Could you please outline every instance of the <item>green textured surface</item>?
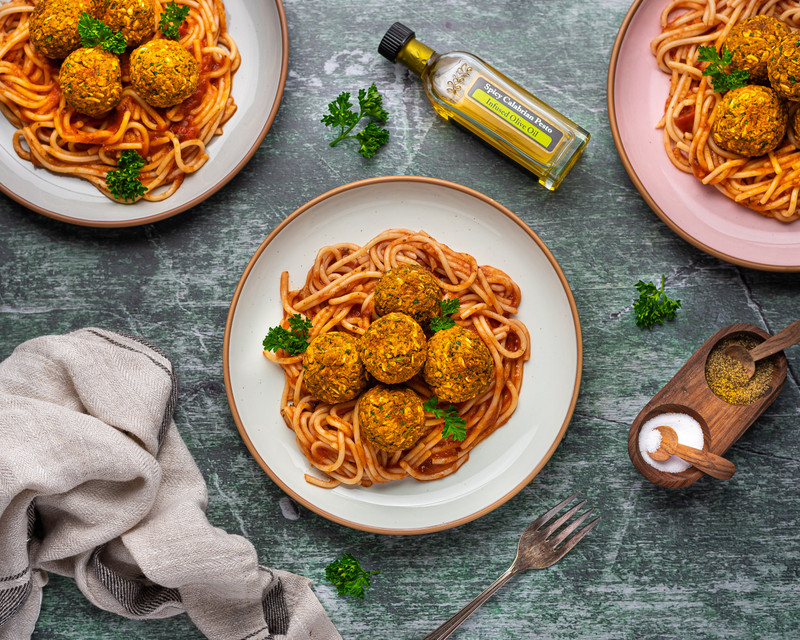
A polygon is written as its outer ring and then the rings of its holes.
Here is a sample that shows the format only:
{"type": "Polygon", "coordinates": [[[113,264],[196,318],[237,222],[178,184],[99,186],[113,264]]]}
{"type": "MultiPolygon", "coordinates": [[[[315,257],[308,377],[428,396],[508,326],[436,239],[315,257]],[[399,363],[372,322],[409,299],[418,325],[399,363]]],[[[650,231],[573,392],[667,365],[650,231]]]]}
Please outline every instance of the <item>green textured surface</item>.
{"type": "MultiPolygon", "coordinates": [[[[315,591],[345,639],[420,638],[478,593],[510,564],[519,533],[536,515],[575,490],[582,490],[603,516],[602,524],[564,560],[548,570],[520,575],[475,614],[454,638],[797,638],[800,613],[799,389],[800,347],[788,350],[789,376],[781,396],[728,453],[738,472],[726,484],[706,477],[686,490],[670,491],[648,483],[631,465],[627,452],[628,427],[641,408],[710,334],[732,322],[750,322],[774,332],[800,316],[800,275],[756,271],[721,262],[683,242],[654,215],[632,185],[616,153],[608,123],[605,86],[610,51],[628,6],[627,0],[588,1],[446,0],[435,4],[285,0],[290,40],[289,74],[283,101],[271,131],[249,164],[225,188],[192,210],[160,223],[124,230],[81,229],[37,215],[0,195],[0,359],[28,338],[94,325],[138,334],[161,346],[174,361],[180,379],[177,425],[209,485],[211,523],[252,540],[263,563],[312,578],[315,591]],[[533,483],[504,505],[476,521],[446,532],[408,537],[382,536],[344,528],[292,503],[255,463],[239,437],[228,407],[221,370],[224,324],[232,293],[247,262],[267,234],[294,209],[327,190],[358,179],[389,174],[417,174],[455,181],[487,194],[522,217],[554,252],[575,294],[584,336],[583,382],[574,417],[559,448],[533,483]],[[587,152],[556,194],[550,192],[460,131],[439,120],[430,109],[417,79],[376,55],[377,42],[392,21],[401,19],[437,50],[467,49],[490,61],[593,134],[587,152]],[[392,142],[370,161],[346,147],[329,148],[319,117],[338,92],[364,87],[376,81],[391,115],[392,142]],[[633,282],[658,278],[665,272],[669,291],[683,303],[676,320],[649,332],[636,329],[632,316],[633,282]],[[380,572],[363,601],[339,597],[323,577],[326,564],[347,550],[380,572]]],[[[151,622],[129,621],[91,607],[71,581],[54,576],[46,589],[35,639],[193,639],[202,637],[186,616],[151,622]]]]}

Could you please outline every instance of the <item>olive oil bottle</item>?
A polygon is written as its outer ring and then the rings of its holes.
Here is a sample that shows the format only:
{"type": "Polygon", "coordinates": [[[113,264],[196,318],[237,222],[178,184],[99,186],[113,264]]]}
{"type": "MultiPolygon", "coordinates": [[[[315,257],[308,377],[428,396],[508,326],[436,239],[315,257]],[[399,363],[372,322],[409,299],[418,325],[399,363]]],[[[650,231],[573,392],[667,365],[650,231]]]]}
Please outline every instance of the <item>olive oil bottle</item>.
{"type": "Polygon", "coordinates": [[[537,176],[541,184],[551,190],[555,190],[580,156],[590,137],[589,133],[474,55],[459,51],[439,54],[415,38],[415,32],[397,21],[389,28],[379,45],[378,52],[392,62],[400,62],[421,78],[427,95],[437,113],[445,119],[465,128],[537,176]]]}

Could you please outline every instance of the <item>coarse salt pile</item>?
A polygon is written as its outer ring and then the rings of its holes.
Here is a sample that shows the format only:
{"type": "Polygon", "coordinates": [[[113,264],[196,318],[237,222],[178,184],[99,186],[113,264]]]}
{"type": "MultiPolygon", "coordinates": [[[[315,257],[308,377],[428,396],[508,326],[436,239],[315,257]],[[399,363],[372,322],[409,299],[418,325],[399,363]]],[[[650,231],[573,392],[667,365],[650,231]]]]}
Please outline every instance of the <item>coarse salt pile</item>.
{"type": "Polygon", "coordinates": [[[698,449],[703,449],[704,437],[702,427],[698,421],[688,414],[672,412],[657,415],[644,423],[640,429],[638,443],[640,452],[645,462],[659,470],[670,473],[679,473],[691,467],[689,463],[674,455],[664,461],[657,461],[650,457],[649,453],[657,450],[661,442],[661,434],[656,428],[660,426],[669,426],[677,433],[678,443],[698,449]]]}

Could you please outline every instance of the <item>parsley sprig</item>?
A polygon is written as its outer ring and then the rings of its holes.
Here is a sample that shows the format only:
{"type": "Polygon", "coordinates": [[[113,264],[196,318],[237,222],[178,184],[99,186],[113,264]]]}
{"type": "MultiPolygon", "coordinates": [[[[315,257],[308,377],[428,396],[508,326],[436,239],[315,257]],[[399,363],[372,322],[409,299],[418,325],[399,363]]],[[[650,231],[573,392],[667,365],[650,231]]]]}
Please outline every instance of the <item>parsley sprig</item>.
{"type": "Polygon", "coordinates": [[[99,45],[104,49],[116,54],[120,54],[124,52],[126,48],[126,41],[121,32],[114,32],[101,20],[94,18],[87,12],[83,12],[79,18],[78,27],[78,33],[81,39],[81,46],[91,48],[99,45]]]}
{"type": "Polygon", "coordinates": [[[164,11],[161,15],[159,21],[159,28],[166,39],[178,40],[180,36],[179,29],[181,25],[187,17],[190,10],[189,6],[183,6],[179,5],[173,0],[172,0],[164,7],[164,11]]]}
{"type": "Polygon", "coordinates": [[[430,412],[437,418],[443,419],[442,438],[449,438],[453,440],[462,441],[466,438],[466,421],[458,415],[458,409],[452,404],[443,409],[438,407],[438,398],[433,394],[423,405],[424,410],[430,412]]]}
{"type": "Polygon", "coordinates": [[[370,585],[372,575],[380,574],[380,571],[367,571],[362,568],[360,562],[351,553],[345,553],[326,567],[326,578],[336,586],[338,595],[349,595],[363,599],[366,590],[370,585]]]}
{"type": "Polygon", "coordinates": [[[275,351],[278,349],[282,349],[293,356],[302,354],[307,349],[309,332],[312,326],[311,321],[306,317],[300,314],[294,314],[288,318],[289,329],[279,326],[270,328],[262,343],[264,350],[275,351]]]}
{"type": "Polygon", "coordinates": [[[455,320],[450,316],[459,310],[460,306],[460,302],[458,298],[448,298],[440,301],[441,316],[431,318],[429,326],[431,331],[435,332],[455,326],[455,320]]]}
{"type": "Polygon", "coordinates": [[[145,164],[145,160],[134,150],[127,149],[122,151],[117,165],[117,169],[109,171],[106,175],[106,184],[113,197],[119,200],[135,200],[137,196],[142,196],[147,190],[139,178],[139,171],[145,164]]]}
{"type": "Polygon", "coordinates": [[[382,106],[382,97],[374,83],[366,90],[360,89],[358,94],[359,112],[354,111],[349,92],[341,92],[335,100],[328,104],[328,113],[322,117],[321,122],[329,127],[339,128],[338,136],[329,144],[333,147],[344,139],[355,139],[360,143],[359,152],[365,158],[371,157],[389,140],[389,131],[381,127],[376,123],[384,123],[388,118],[388,113],[382,106]],[[350,134],[356,126],[364,117],[371,119],[361,131],[354,135],[350,134]]]}
{"type": "Polygon", "coordinates": [[[668,297],[665,291],[665,277],[662,273],[661,287],[657,288],[653,281],[646,283],[640,280],[634,286],[640,294],[633,306],[636,315],[635,322],[641,328],[651,329],[657,323],[663,324],[664,320],[670,320],[674,318],[681,305],[679,300],[673,300],[668,297]]]}
{"type": "Polygon", "coordinates": [[[698,61],[710,62],[701,75],[710,77],[714,92],[723,92],[745,86],[749,77],[749,71],[736,69],[726,72],[726,68],[731,64],[734,55],[724,46],[720,49],[721,56],[713,46],[700,46],[698,50],[698,61]]]}

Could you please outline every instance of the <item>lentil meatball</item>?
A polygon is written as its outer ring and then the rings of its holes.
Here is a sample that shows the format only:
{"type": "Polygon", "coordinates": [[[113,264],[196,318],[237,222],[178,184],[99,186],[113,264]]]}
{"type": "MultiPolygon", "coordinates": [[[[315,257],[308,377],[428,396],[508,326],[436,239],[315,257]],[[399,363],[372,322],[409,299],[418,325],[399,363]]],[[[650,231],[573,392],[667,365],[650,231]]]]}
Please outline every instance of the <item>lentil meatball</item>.
{"type": "Polygon", "coordinates": [[[785,135],[788,119],[788,110],[785,104],[771,88],[755,85],[749,85],[728,91],[714,109],[714,121],[711,131],[714,142],[724,149],[747,156],[760,156],[776,148],[785,135]]]}
{"type": "Polygon", "coordinates": [[[198,86],[199,78],[198,64],[194,57],[176,41],[164,39],[154,39],[134,49],[130,57],[130,78],[134,89],[140,97],[152,106],[161,107],[168,107],[176,105],[190,96],[198,86]]]}
{"type": "Polygon", "coordinates": [[[99,8],[96,0],[38,0],[28,22],[29,27],[30,41],[36,49],[48,58],[57,59],[65,58],[73,51],[81,47],[81,38],[78,32],[78,24],[81,16],[85,11],[93,17],[97,17],[99,8]]]}
{"type": "Polygon", "coordinates": [[[408,380],[419,372],[424,364],[426,351],[426,337],[420,325],[412,318],[405,314],[394,312],[381,317],[374,321],[365,332],[361,341],[361,357],[367,371],[380,382],[395,384],[408,380]]]}
{"type": "Polygon", "coordinates": [[[103,4],[101,18],[110,29],[115,32],[120,31],[125,38],[127,45],[134,47],[141,43],[155,32],[156,25],[155,18],[155,9],[153,0],[102,0],[103,4]]]}
{"type": "Polygon", "coordinates": [[[731,66],[736,69],[745,70],[749,72],[749,78],[752,83],[768,83],[767,63],[772,49],[782,37],[788,35],[791,31],[790,27],[783,21],[773,16],[756,15],[737,24],[732,28],[727,37],[724,45],[732,54],[731,66]]]}
{"type": "Polygon", "coordinates": [[[779,96],[791,100],[800,100],[800,63],[798,59],[800,55],[800,34],[792,32],[779,40],[773,48],[767,66],[769,82],[771,86],[779,96]]]}
{"type": "Polygon", "coordinates": [[[367,381],[366,372],[359,356],[358,339],[352,335],[341,332],[329,332],[313,339],[304,353],[302,360],[304,374],[303,383],[310,393],[320,400],[333,404],[352,400],[365,388],[367,381]]]}
{"type": "Polygon", "coordinates": [[[455,403],[465,401],[477,396],[485,390],[492,380],[494,366],[490,352],[478,335],[460,326],[456,326],[436,332],[428,341],[427,356],[422,375],[437,399],[455,403]]]}
{"type": "Polygon", "coordinates": [[[80,113],[90,116],[98,116],[110,110],[118,104],[122,95],[121,70],[119,59],[111,53],[98,47],[92,48],[80,48],[72,52],[63,62],[59,74],[59,85],[67,103],[80,113]]]}
{"type": "Polygon", "coordinates": [[[407,314],[420,323],[428,321],[439,314],[439,304],[442,299],[442,292],[436,279],[428,269],[415,264],[404,264],[385,272],[378,282],[375,290],[374,301],[376,313],[382,316],[392,312],[399,312],[407,314]]]}
{"type": "Polygon", "coordinates": [[[361,433],[377,448],[390,453],[409,449],[425,432],[425,420],[423,402],[414,391],[406,387],[392,387],[378,385],[366,391],[359,400],[358,416],[361,433]]]}

